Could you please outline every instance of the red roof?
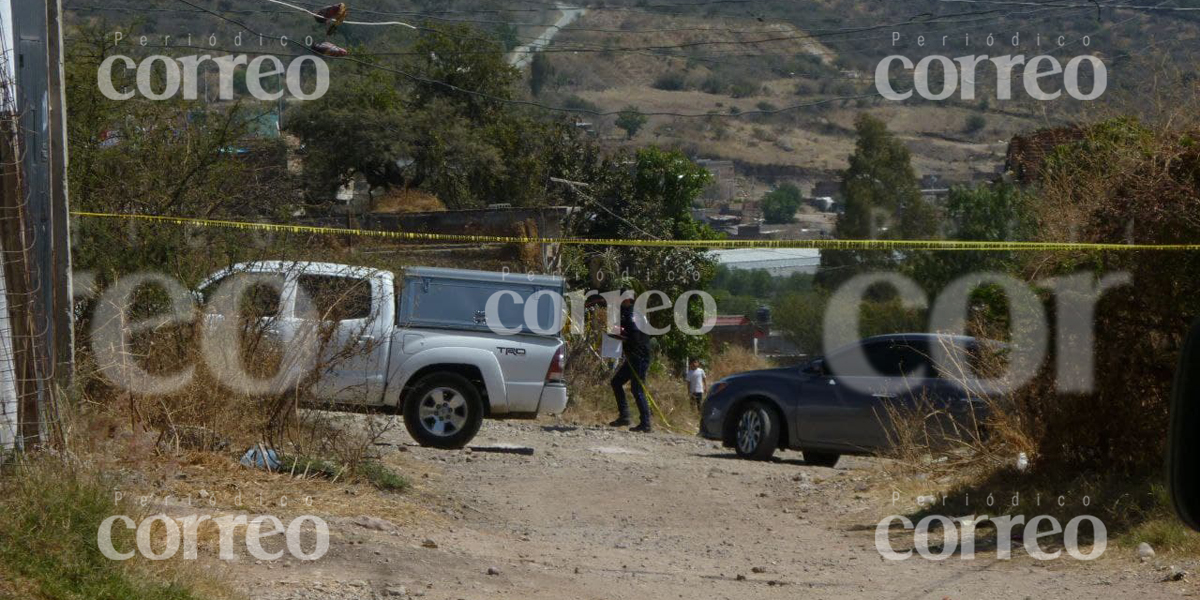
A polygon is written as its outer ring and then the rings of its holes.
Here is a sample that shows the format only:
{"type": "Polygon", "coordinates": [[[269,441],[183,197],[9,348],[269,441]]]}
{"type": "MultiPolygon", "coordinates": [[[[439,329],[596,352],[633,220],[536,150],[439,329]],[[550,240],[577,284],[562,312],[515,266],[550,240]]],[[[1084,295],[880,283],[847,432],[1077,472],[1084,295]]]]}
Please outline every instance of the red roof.
{"type": "Polygon", "coordinates": [[[1037,130],[1027,135],[1015,135],[1009,145],[1006,160],[1006,170],[1011,171],[1018,182],[1025,184],[1032,183],[1039,178],[1040,170],[1047,157],[1059,146],[1077,142],[1085,137],[1085,133],[1082,129],[1072,126],[1037,130]]]}
{"type": "Polygon", "coordinates": [[[719,315],[714,318],[714,327],[732,327],[745,326],[751,324],[750,319],[743,315],[719,315]]]}

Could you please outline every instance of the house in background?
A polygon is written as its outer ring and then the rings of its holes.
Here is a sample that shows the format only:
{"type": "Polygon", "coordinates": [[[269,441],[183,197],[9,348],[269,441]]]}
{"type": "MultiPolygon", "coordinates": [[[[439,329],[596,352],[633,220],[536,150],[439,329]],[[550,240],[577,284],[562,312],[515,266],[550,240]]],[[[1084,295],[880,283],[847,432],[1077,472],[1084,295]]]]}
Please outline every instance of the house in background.
{"type": "Polygon", "coordinates": [[[760,269],[765,270],[773,276],[786,276],[796,273],[815,274],[820,264],[820,250],[807,248],[780,248],[776,249],[736,249],[712,251],[710,254],[718,263],[731,269],[755,270],[760,269]]]}
{"type": "Polygon", "coordinates": [[[841,187],[841,182],[837,180],[823,180],[815,182],[811,195],[813,197],[826,197],[835,199],[840,198],[842,194],[841,187]]]}
{"type": "Polygon", "coordinates": [[[736,197],[736,169],[733,161],[727,160],[705,159],[696,159],[696,164],[708,170],[713,176],[713,182],[705,189],[700,198],[705,206],[713,206],[733,202],[736,197]]]}
{"type": "Polygon", "coordinates": [[[719,349],[724,345],[736,346],[752,350],[756,348],[756,339],[765,338],[767,333],[745,315],[717,315],[713,328],[708,334],[710,343],[714,349],[719,349]]]}

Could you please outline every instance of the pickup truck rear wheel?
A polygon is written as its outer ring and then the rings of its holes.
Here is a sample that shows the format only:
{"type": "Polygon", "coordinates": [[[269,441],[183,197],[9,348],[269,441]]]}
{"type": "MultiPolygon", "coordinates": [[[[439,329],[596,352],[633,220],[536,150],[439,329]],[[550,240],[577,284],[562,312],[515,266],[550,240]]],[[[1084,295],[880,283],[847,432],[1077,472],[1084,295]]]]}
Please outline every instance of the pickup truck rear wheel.
{"type": "Polygon", "coordinates": [[[479,392],[468,379],[455,373],[435,373],[420,380],[404,401],[403,412],[407,431],[422,446],[449,449],[462,448],[474,438],[481,426],[484,411],[479,392]]]}

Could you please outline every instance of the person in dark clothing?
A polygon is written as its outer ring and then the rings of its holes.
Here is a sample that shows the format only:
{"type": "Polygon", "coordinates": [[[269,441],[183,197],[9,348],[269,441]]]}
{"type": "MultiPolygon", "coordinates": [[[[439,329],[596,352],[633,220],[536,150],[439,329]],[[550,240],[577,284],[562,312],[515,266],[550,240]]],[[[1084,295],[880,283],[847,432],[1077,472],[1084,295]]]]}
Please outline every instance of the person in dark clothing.
{"type": "Polygon", "coordinates": [[[650,337],[643,329],[645,322],[644,317],[634,311],[632,298],[624,298],[620,307],[620,335],[613,336],[622,340],[622,362],[611,380],[611,384],[617,403],[619,417],[609,425],[615,427],[627,426],[631,424],[629,409],[623,388],[628,382],[639,410],[639,424],[630,430],[637,432],[651,432],[651,415],[646,396],[644,386],[650,361],[650,337]]]}

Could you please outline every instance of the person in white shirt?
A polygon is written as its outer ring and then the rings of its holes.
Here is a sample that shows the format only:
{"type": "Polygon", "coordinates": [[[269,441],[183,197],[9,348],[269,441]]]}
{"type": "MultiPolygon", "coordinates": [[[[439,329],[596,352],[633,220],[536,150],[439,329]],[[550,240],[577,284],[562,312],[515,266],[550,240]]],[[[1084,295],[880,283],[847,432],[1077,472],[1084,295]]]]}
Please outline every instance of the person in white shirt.
{"type": "Polygon", "coordinates": [[[686,379],[688,386],[689,392],[698,411],[702,403],[705,390],[705,379],[706,373],[701,367],[698,359],[692,359],[689,364],[689,368],[686,374],[686,379]]]}

